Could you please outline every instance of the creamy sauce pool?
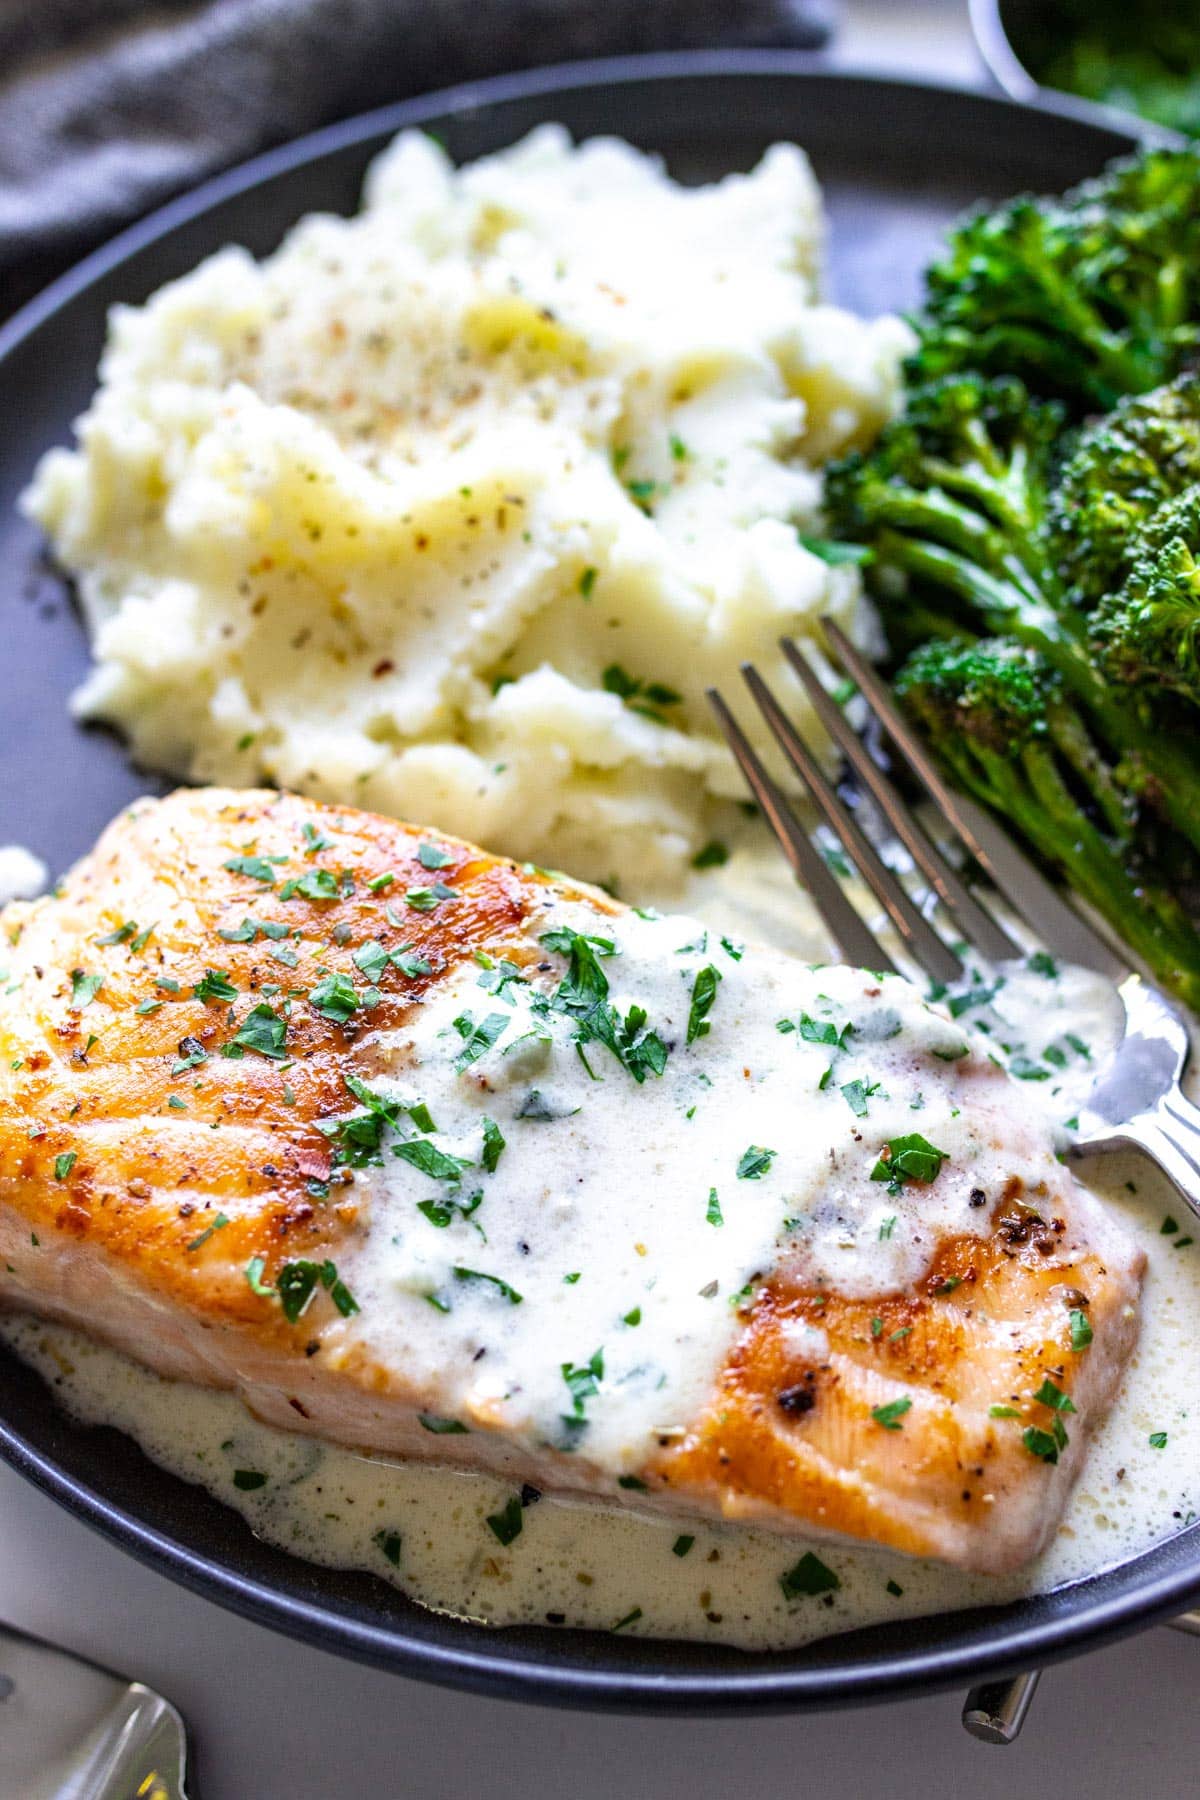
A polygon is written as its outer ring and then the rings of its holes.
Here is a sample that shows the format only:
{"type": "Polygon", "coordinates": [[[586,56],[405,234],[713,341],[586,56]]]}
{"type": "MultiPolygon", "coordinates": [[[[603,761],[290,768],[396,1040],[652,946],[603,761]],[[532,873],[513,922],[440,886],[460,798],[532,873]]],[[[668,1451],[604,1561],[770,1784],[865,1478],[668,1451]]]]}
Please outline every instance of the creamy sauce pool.
{"type": "MultiPolygon", "coordinates": [[[[678,1042],[703,968],[721,975],[706,1021],[752,1046],[759,1078],[748,1082],[739,1055],[674,1056],[672,1106],[652,1109],[660,1159],[696,1170],[694,1203],[708,1229],[654,1250],[655,1204],[621,1180],[630,1141],[645,1155],[644,1094],[596,1055],[605,1103],[555,1018],[530,1010],[531,993],[507,984],[505,1029],[487,1063],[487,1082],[440,1106],[432,1142],[477,1161],[483,1113],[499,1122],[507,1145],[475,1212],[414,1222],[408,1184],[386,1165],[357,1172],[390,1251],[346,1272],[369,1317],[390,1304],[395,1353],[432,1354],[408,1307],[452,1295],[442,1350],[447,1418],[499,1401],[534,1435],[571,1408],[560,1370],[604,1347],[603,1404],[588,1401],[588,1454],[616,1471],[635,1460],[647,1434],[685,1415],[720,1361],[726,1341],[710,1320],[781,1242],[801,1243],[805,1258],[848,1291],[908,1280],[921,1263],[919,1211],[868,1178],[876,1143],[913,1124],[963,1166],[977,1153],[958,1084],[991,1079],[979,1058],[991,1053],[1015,1071],[1034,1110],[1064,1132],[1120,1020],[1112,992],[1100,979],[1036,959],[941,996],[957,1015],[949,1023],[905,986],[834,968],[780,974],[721,928],[724,919],[747,922],[737,860],[704,904],[712,926],[623,918],[612,927],[620,954],[601,959],[620,1011],[636,1003],[678,1042]],[[531,1163],[512,1154],[523,1133],[558,1135],[546,1160],[551,1217],[535,1258],[519,1249],[520,1189],[531,1163]],[[803,1148],[825,1108],[840,1109],[861,1138],[833,1186],[803,1148]],[[728,1148],[731,1107],[749,1148],[776,1150],[767,1169],[740,1178],[728,1148]],[[483,1336],[490,1347],[489,1375],[463,1380],[462,1351],[483,1336]],[[467,1265],[522,1285],[519,1308],[490,1284],[455,1277],[467,1265]],[[598,1181],[604,1195],[571,1193],[564,1170],[598,1181]],[[714,1167],[722,1158],[731,1166],[715,1180],[721,1226],[707,1222],[714,1167]],[[767,1126],[792,1108],[786,1137],[767,1126]],[[898,1222],[881,1242],[882,1213],[898,1222]]],[[[806,1546],[763,1529],[681,1521],[535,1494],[489,1477],[364,1457],[257,1423],[235,1397],[164,1381],[73,1331],[19,1318],[0,1323],[6,1341],[43,1373],[70,1412],[127,1431],[160,1463],[237,1508],[259,1535],[313,1561],[372,1570],[426,1605],[483,1623],[543,1622],[772,1648],[890,1618],[993,1602],[1077,1579],[1141,1551],[1190,1520],[1200,1502],[1200,1260],[1165,1183],[1141,1164],[1107,1162],[1094,1183],[1149,1255],[1141,1341],[1116,1409],[1098,1433],[1058,1534],[1041,1559],[1011,1578],[972,1576],[869,1547],[815,1546],[838,1585],[821,1594],[786,1597],[780,1583],[806,1546]]],[[[422,1067],[461,1048],[460,1012],[486,1013],[496,995],[471,971],[389,1046],[396,1070],[378,1088],[412,1102],[422,1067]]],[[[792,887],[778,887],[778,930],[767,867],[751,865],[755,933],[812,955],[827,953],[792,887]]],[[[973,1228],[948,1183],[937,1228],[973,1228]]],[[[470,1195],[429,1181],[431,1198],[470,1195]]],[[[561,907],[551,926],[585,923],[561,907]]],[[[920,1190],[926,1222],[937,1184],[920,1190]]]]}

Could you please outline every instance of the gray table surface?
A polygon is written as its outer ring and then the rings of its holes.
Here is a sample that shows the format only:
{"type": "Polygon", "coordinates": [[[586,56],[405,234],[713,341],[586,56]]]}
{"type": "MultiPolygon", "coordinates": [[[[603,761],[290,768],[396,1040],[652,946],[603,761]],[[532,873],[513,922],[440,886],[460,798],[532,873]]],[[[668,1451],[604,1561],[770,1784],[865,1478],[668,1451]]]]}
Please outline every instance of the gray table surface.
{"type": "MultiPolygon", "coordinates": [[[[741,1722],[617,1719],[484,1701],[364,1670],[245,1623],[143,1569],[0,1467],[0,1617],[154,1685],[181,1708],[192,1730],[201,1800],[319,1800],[351,1793],[404,1800],[724,1800],[743,1789],[764,1800],[849,1800],[971,1796],[973,1800],[1105,1800],[1134,1791],[1148,1800],[1193,1800],[1200,1791],[1200,1726],[1194,1699],[1200,1674],[1200,1644],[1162,1629],[1050,1671],[1019,1743],[1005,1750],[966,1739],[958,1722],[960,1696],[946,1695],[865,1712],[741,1722]]],[[[839,56],[849,64],[977,81],[978,71],[959,0],[859,0],[849,5],[839,56]]]]}

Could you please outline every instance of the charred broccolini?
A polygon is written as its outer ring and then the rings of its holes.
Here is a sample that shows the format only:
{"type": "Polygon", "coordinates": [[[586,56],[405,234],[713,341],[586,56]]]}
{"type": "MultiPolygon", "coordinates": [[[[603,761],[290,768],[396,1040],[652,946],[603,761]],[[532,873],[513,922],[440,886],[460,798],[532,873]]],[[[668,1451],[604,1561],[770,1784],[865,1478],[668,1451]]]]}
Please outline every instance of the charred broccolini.
{"type": "Polygon", "coordinates": [[[928,278],[928,302],[910,365],[905,410],[867,453],[851,456],[826,473],[826,505],[834,537],[866,547],[867,575],[900,667],[897,692],[959,783],[996,810],[1075,885],[1178,993],[1200,1002],[1200,941],[1177,895],[1200,847],[1200,741],[1191,704],[1200,705],[1200,377],[1186,368],[1191,355],[1200,360],[1200,154],[1151,151],[1059,201],[1022,201],[964,222],[928,278]]]}

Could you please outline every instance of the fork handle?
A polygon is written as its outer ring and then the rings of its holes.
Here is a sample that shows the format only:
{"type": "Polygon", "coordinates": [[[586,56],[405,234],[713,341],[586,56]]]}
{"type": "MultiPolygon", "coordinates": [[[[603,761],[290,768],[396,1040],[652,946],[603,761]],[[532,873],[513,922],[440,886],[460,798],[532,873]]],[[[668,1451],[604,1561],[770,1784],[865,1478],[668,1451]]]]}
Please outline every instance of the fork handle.
{"type": "Polygon", "coordinates": [[[1153,1108],[1124,1122],[1109,1133],[1088,1138],[1073,1146],[1068,1154],[1072,1160],[1081,1160],[1091,1152],[1123,1149],[1131,1146],[1142,1150],[1168,1176],[1180,1199],[1200,1221],[1200,1111],[1176,1085],[1153,1108]]]}

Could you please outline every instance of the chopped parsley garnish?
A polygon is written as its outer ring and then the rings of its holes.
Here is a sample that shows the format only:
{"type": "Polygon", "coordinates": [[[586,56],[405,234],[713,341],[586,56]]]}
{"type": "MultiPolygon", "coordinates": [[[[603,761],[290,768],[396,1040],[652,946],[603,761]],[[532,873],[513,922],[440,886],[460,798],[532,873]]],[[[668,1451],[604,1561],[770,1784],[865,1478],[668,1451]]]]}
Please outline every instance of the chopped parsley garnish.
{"type": "Polygon", "coordinates": [[[442,883],[438,883],[432,888],[427,887],[411,888],[407,890],[404,897],[407,905],[410,909],[424,913],[433,911],[441,901],[455,897],[455,890],[442,883]]]}
{"type": "Polygon", "coordinates": [[[309,857],[313,856],[320,851],[331,847],[331,840],[324,837],[319,828],[310,822],[305,822],[302,827],[302,836],[304,844],[304,854],[309,857]]]}
{"type": "Polygon", "coordinates": [[[1071,1342],[1072,1351],[1081,1352],[1093,1343],[1094,1333],[1093,1328],[1087,1316],[1082,1310],[1072,1309],[1069,1314],[1071,1342]]]}
{"type": "Polygon", "coordinates": [[[593,566],[588,566],[582,572],[579,578],[578,589],[581,595],[585,600],[590,599],[598,576],[598,570],[593,566]]]}
{"type": "Polygon", "coordinates": [[[490,1013],[481,1021],[477,1023],[468,1011],[460,1015],[452,1023],[464,1042],[464,1046],[454,1061],[454,1069],[460,1074],[475,1063],[493,1047],[508,1026],[512,1015],[507,1013],[490,1013]]]}
{"type": "Polygon", "coordinates": [[[889,1143],[871,1171],[871,1180],[886,1181],[892,1194],[900,1193],[907,1180],[927,1185],[936,1178],[944,1161],[948,1160],[948,1153],[936,1148],[920,1133],[912,1133],[895,1138],[889,1143]]]}
{"type": "Polygon", "coordinates": [[[1172,1216],[1166,1215],[1160,1227],[1160,1235],[1173,1235],[1178,1232],[1180,1228],[1176,1220],[1172,1216]]]}
{"type": "Polygon", "coordinates": [[[711,1187],[709,1193],[706,1214],[706,1222],[715,1227],[721,1227],[724,1223],[722,1212],[716,1187],[711,1187]]]}
{"type": "Polygon", "coordinates": [[[1051,1079],[1051,1071],[1023,1054],[1018,1054],[1010,1059],[1008,1066],[1009,1073],[1019,1080],[1035,1081],[1039,1082],[1051,1079]]]}
{"type": "Polygon", "coordinates": [[[196,1037],[188,1036],[181,1039],[177,1047],[179,1056],[169,1072],[172,1078],[176,1077],[190,1069],[207,1061],[207,1052],[203,1044],[196,1037]]]}
{"type": "Polygon", "coordinates": [[[882,1220],[879,1227],[878,1236],[879,1241],[886,1241],[892,1238],[897,1221],[897,1215],[889,1215],[882,1220]]]}
{"type": "Polygon", "coordinates": [[[434,1179],[459,1182],[463,1169],[470,1166],[469,1161],[445,1153],[428,1139],[412,1139],[393,1145],[392,1154],[434,1179]]]}
{"type": "Polygon", "coordinates": [[[1018,1408],[1007,1404],[996,1403],[989,1406],[989,1416],[993,1418],[1017,1418],[1021,1416],[1018,1408]]]}
{"type": "Polygon", "coordinates": [[[56,1157],[54,1165],[54,1178],[60,1182],[65,1181],[69,1176],[76,1162],[77,1156],[76,1151],[68,1151],[60,1154],[56,1157]]]}
{"type": "Polygon", "coordinates": [[[410,946],[405,946],[400,950],[392,952],[391,961],[407,978],[414,979],[432,972],[432,965],[424,958],[412,952],[410,946]]]}
{"type": "Polygon", "coordinates": [[[854,1115],[861,1118],[867,1115],[869,1097],[879,1091],[879,1082],[865,1083],[859,1078],[841,1086],[840,1091],[854,1115]]]}
{"type": "Polygon", "coordinates": [[[871,1409],[871,1417],[885,1429],[894,1431],[901,1429],[901,1421],[911,1408],[912,1400],[907,1396],[903,1396],[871,1409]]]}
{"type": "Polygon", "coordinates": [[[714,1003],[722,974],[710,963],[699,970],[694,979],[686,1038],[687,1045],[708,1035],[712,1025],[707,1017],[714,1003]]]}
{"type": "Polygon", "coordinates": [[[513,1495],[499,1513],[487,1515],[486,1522],[494,1535],[502,1546],[510,1545],[521,1533],[523,1528],[523,1511],[521,1499],[518,1495],[513,1495]]]}
{"type": "Polygon", "coordinates": [[[136,921],[128,920],[112,931],[94,940],[99,947],[106,947],[115,946],[132,939],[136,931],[136,921]]]}
{"type": "MultiPolygon", "coordinates": [[[[641,1606],[637,1606],[612,1625],[611,1631],[615,1633],[636,1622],[642,1618],[643,1612],[641,1606]]],[[[633,486],[638,484],[631,484],[631,491],[633,486]]]]}
{"type": "Polygon", "coordinates": [[[726,936],[721,936],[720,941],[722,947],[731,960],[738,961],[742,960],[745,948],[744,944],[737,943],[726,936]]]}
{"type": "Polygon", "coordinates": [[[794,1566],[780,1577],[780,1586],[786,1599],[790,1600],[802,1597],[813,1597],[836,1591],[842,1586],[839,1576],[811,1551],[805,1553],[794,1566]]]}
{"type": "Polygon", "coordinates": [[[681,1558],[686,1556],[695,1544],[695,1535],[682,1534],[677,1537],[672,1546],[672,1553],[677,1557],[681,1558]]]}
{"type": "Polygon", "coordinates": [[[342,896],[343,886],[332,871],[324,868],[309,870],[303,877],[289,879],[280,890],[280,899],[286,901],[298,895],[302,898],[318,902],[333,901],[342,896]]]}
{"type": "Polygon", "coordinates": [[[419,1424],[428,1432],[438,1435],[452,1435],[467,1434],[469,1429],[458,1420],[419,1413],[418,1418],[419,1424]]]}
{"type": "Polygon", "coordinates": [[[648,1025],[645,1008],[634,1004],[623,1020],[609,1000],[609,983],[598,957],[617,953],[611,940],[595,939],[565,927],[544,934],[540,940],[547,948],[569,952],[569,968],[554,995],[542,1002],[542,1007],[564,1013],[574,1021],[577,1046],[596,1040],[608,1049],[640,1086],[649,1074],[661,1076],[666,1066],[667,1047],[648,1025]]]}
{"type": "Polygon", "coordinates": [[[449,1227],[456,1215],[466,1222],[471,1222],[484,1238],[482,1228],[472,1217],[482,1203],[484,1196],[482,1190],[477,1190],[465,1201],[452,1198],[441,1201],[427,1200],[418,1203],[417,1210],[435,1227],[441,1229],[449,1227]]]}
{"type": "Polygon", "coordinates": [[[641,1322],[642,1314],[640,1306],[636,1306],[623,1316],[622,1322],[629,1327],[637,1327],[641,1322]]]}
{"type": "Polygon", "coordinates": [[[389,870],[369,879],[366,884],[369,891],[376,894],[384,891],[395,883],[396,877],[394,872],[389,870]]]}
{"type": "Polygon", "coordinates": [[[456,1264],[453,1269],[453,1274],[458,1280],[484,1283],[494,1288],[509,1304],[516,1305],[522,1304],[523,1296],[509,1284],[498,1276],[467,1268],[456,1264]]]}
{"type": "Polygon", "coordinates": [[[839,1027],[831,1020],[815,1020],[806,1014],[801,1014],[798,1023],[799,1036],[803,1041],[831,1046],[839,1050],[845,1049],[845,1040],[854,1028],[850,1022],[839,1027]]]}
{"type": "Polygon", "coordinates": [[[723,866],[729,859],[729,851],[726,845],[719,840],[709,840],[692,858],[691,865],[694,869],[699,870],[723,866]]]}
{"type": "Polygon", "coordinates": [[[225,941],[232,943],[253,943],[258,934],[276,941],[287,936],[289,929],[287,925],[273,921],[261,921],[245,915],[238,927],[230,929],[220,929],[217,934],[225,941]]]}
{"type": "Polygon", "coordinates": [[[771,1163],[777,1152],[757,1145],[751,1145],[741,1154],[736,1171],[738,1179],[759,1179],[769,1170],[771,1163]]]}
{"type": "MultiPolygon", "coordinates": [[[[633,710],[659,723],[665,723],[659,708],[679,703],[682,698],[679,692],[660,682],[646,681],[631,676],[618,664],[612,663],[602,673],[602,684],[606,691],[615,695],[633,710]]],[[[654,483],[645,484],[649,493],[653,493],[654,483]]],[[[631,492],[640,484],[631,484],[631,492]]]]}
{"type": "Polygon", "coordinates": [[[244,1271],[247,1282],[253,1292],[260,1297],[272,1297],[274,1289],[262,1279],[266,1264],[265,1258],[261,1256],[251,1258],[244,1271]]]}
{"type": "Polygon", "coordinates": [[[1162,1449],[1166,1447],[1168,1442],[1168,1434],[1164,1431],[1156,1431],[1148,1435],[1148,1441],[1149,1445],[1157,1449],[1162,1449]]]}
{"type": "Polygon", "coordinates": [[[564,1422],[569,1428],[580,1429],[586,1422],[586,1402],[599,1393],[604,1374],[604,1354],[602,1347],[593,1353],[586,1364],[576,1366],[569,1362],[560,1364],[562,1377],[567,1386],[571,1399],[572,1410],[570,1415],[563,1415],[564,1422]]]}
{"type": "Polygon", "coordinates": [[[455,859],[451,854],[431,843],[424,842],[419,845],[417,855],[421,866],[430,871],[435,871],[452,865],[455,859]]]}
{"type": "Polygon", "coordinates": [[[384,945],[377,940],[373,939],[362,945],[352,953],[352,960],[369,982],[377,984],[383,976],[390,962],[390,956],[384,945]]]}
{"type": "Polygon", "coordinates": [[[244,1491],[253,1491],[261,1488],[266,1485],[268,1479],[267,1474],[257,1471],[238,1469],[233,1472],[232,1480],[235,1488],[244,1491]]]}
{"type": "Polygon", "coordinates": [[[195,984],[193,991],[195,998],[204,1002],[212,1000],[223,1002],[232,1002],[238,998],[238,990],[229,980],[226,971],[207,968],[200,981],[195,984]]]}
{"type": "Polygon", "coordinates": [[[319,1263],[305,1259],[285,1263],[280,1269],[275,1288],[285,1317],[291,1323],[296,1323],[306,1309],[319,1282],[329,1292],[331,1300],[344,1318],[360,1311],[358,1304],[338,1274],[335,1263],[327,1260],[319,1263]]]}
{"type": "Polygon", "coordinates": [[[1023,1444],[1030,1454],[1050,1464],[1056,1464],[1061,1451],[1067,1447],[1069,1441],[1067,1432],[1062,1420],[1062,1415],[1076,1411],[1073,1401],[1050,1377],[1045,1377],[1039,1390],[1033,1397],[1035,1403],[1047,1406],[1054,1415],[1049,1432],[1033,1425],[1022,1433],[1023,1444]]]}
{"type": "Polygon", "coordinates": [[[218,1230],[228,1225],[229,1221],[226,1215],[218,1213],[211,1223],[185,1246],[187,1252],[191,1253],[202,1247],[214,1234],[218,1230]]]}
{"type": "Polygon", "coordinates": [[[1057,978],[1059,971],[1058,965],[1053,957],[1042,949],[1031,954],[1026,960],[1026,966],[1033,972],[1041,975],[1048,979],[1053,979],[1057,978]]]}
{"type": "Polygon", "coordinates": [[[312,989],[308,996],[309,1002],[313,1009],[326,1019],[338,1024],[345,1024],[360,1006],[360,997],[351,980],[339,971],[328,975],[312,989]]]}
{"type": "Polygon", "coordinates": [[[483,1138],[482,1165],[487,1172],[494,1173],[501,1155],[506,1145],[506,1141],[497,1123],[486,1114],[483,1119],[483,1138]]]}
{"type": "Polygon", "coordinates": [[[286,1054],[285,1046],[287,1023],[285,1019],[277,1015],[267,1003],[263,1002],[256,1005],[244,1019],[226,1051],[232,1048],[252,1051],[272,1059],[282,1059],[286,1054]]]}
{"type": "Polygon", "coordinates": [[[399,1531],[382,1529],[375,1533],[372,1540],[389,1563],[396,1567],[400,1565],[402,1546],[402,1536],[399,1531]]]}
{"type": "Polygon", "coordinates": [[[247,876],[269,887],[274,885],[275,871],[271,861],[261,856],[243,855],[228,859],[222,866],[226,871],[247,876]]]}
{"type": "Polygon", "coordinates": [[[103,974],[89,974],[78,968],[71,972],[72,992],[71,1006],[75,1010],[81,1010],[92,1002],[103,984],[104,978],[103,974]]]}

